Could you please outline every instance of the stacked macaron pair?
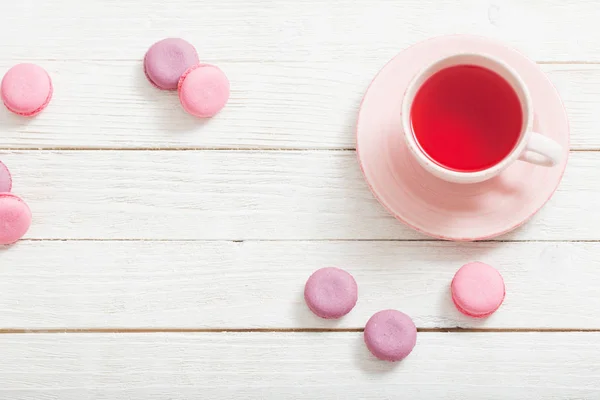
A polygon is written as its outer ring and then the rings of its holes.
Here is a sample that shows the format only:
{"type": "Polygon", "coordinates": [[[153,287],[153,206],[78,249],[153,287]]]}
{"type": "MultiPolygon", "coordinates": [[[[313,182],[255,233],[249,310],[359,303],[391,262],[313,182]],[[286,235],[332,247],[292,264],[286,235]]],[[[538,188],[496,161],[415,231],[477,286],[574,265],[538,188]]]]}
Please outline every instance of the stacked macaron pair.
{"type": "MultiPolygon", "coordinates": [[[[13,113],[25,117],[32,117],[43,111],[49,103],[53,94],[53,87],[51,79],[47,72],[41,67],[34,64],[25,63],[15,65],[7,71],[0,84],[0,95],[6,108],[13,113]]],[[[12,177],[6,165],[0,162],[0,245],[7,245],[18,241],[28,230],[31,224],[32,216],[30,209],[23,199],[12,193],[12,177]]]]}
{"type": "Polygon", "coordinates": [[[151,46],[144,57],[144,73],[152,85],[161,90],[177,90],[180,102],[185,111],[200,118],[207,118],[216,115],[225,105],[229,99],[230,85],[226,75],[216,66],[200,62],[198,54],[193,45],[180,38],[169,38],[160,41],[151,46]]]}
{"type": "MultiPolygon", "coordinates": [[[[484,318],[495,312],[504,301],[505,289],[503,278],[497,270],[486,264],[479,262],[473,262],[465,265],[458,270],[451,283],[452,299],[456,307],[461,313],[474,318],[484,318]]],[[[358,287],[353,275],[341,269],[331,267],[319,269],[310,276],[305,285],[304,298],[310,310],[319,317],[327,319],[337,319],[349,313],[358,301],[358,287]]],[[[410,354],[416,344],[417,328],[409,316],[397,310],[388,309],[376,313],[367,321],[364,331],[364,341],[370,352],[379,359],[389,361],[400,361],[410,354]]]]}
{"type": "Polygon", "coordinates": [[[7,167],[0,161],[0,245],[4,245],[11,244],[17,241],[26,233],[30,226],[32,218],[32,215],[29,206],[18,196],[11,193],[12,185],[12,177],[7,167]]]}

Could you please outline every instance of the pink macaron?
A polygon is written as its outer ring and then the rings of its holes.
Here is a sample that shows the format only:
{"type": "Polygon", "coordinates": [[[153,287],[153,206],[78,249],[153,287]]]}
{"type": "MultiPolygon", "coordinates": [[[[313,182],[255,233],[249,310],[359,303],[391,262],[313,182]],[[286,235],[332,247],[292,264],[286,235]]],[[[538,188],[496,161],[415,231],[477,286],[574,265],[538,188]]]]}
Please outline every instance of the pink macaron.
{"type": "Polygon", "coordinates": [[[503,278],[496,269],[482,262],[473,262],[465,265],[458,270],[453,279],[451,285],[452,298],[455,305],[460,312],[468,316],[476,318],[483,318],[488,316],[495,312],[503,302],[505,295],[505,287],[503,278]]]}
{"type": "Polygon", "coordinates": [[[0,193],[6,192],[10,192],[12,188],[12,178],[10,173],[6,165],[1,162],[0,163],[0,193]]]}
{"type": "Polygon", "coordinates": [[[182,105],[186,112],[201,118],[207,118],[216,115],[225,105],[229,99],[230,91],[230,84],[228,78],[218,67],[207,64],[199,64],[188,69],[182,76],[178,84],[179,98],[182,105]]]}
{"type": "Polygon", "coordinates": [[[167,38],[156,43],[149,48],[144,58],[144,69],[146,76],[151,83],[156,87],[163,90],[176,90],[178,85],[179,79],[188,68],[199,63],[199,58],[196,50],[193,45],[182,39],[178,38],[167,38]]]}
{"type": "Polygon", "coordinates": [[[29,207],[21,198],[11,193],[0,193],[0,245],[7,245],[15,242],[25,235],[31,225],[32,215],[29,207]]]}
{"type": "Polygon", "coordinates": [[[46,108],[52,98],[53,90],[51,79],[47,72],[42,68],[34,64],[18,64],[11,68],[3,77],[0,90],[2,100],[7,108],[12,112],[19,115],[28,117],[37,115],[46,108]]]}
{"type": "Polygon", "coordinates": [[[402,360],[410,354],[416,344],[417,334],[417,330],[415,324],[409,316],[397,310],[383,310],[373,315],[366,324],[364,332],[364,340],[367,347],[372,354],[379,359],[393,362],[402,360]]]}
{"type": "Polygon", "coordinates": [[[304,296],[306,303],[312,312],[321,318],[332,319],[337,319],[349,313],[356,304],[358,296],[358,290],[356,282],[351,274],[341,269],[332,267],[319,269],[310,276],[305,285],[304,296]]]}

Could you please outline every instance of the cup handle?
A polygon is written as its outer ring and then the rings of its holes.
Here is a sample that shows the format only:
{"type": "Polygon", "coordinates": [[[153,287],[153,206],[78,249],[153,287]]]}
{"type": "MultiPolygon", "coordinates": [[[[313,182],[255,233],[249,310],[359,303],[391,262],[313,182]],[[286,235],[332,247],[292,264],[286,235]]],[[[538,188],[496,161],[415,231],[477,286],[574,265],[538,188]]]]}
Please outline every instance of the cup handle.
{"type": "Polygon", "coordinates": [[[523,152],[519,158],[520,160],[534,164],[549,167],[557,165],[561,162],[563,149],[557,142],[541,134],[535,132],[531,132],[529,140],[523,152]]]}

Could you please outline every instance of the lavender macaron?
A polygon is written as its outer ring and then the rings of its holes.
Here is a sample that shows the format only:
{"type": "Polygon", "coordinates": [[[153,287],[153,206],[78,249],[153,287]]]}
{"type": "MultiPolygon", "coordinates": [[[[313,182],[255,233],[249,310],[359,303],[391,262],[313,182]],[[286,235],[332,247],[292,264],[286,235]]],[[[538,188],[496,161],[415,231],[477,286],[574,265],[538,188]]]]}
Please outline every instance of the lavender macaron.
{"type": "Polygon", "coordinates": [[[146,76],[151,83],[158,88],[164,90],[176,90],[180,79],[184,72],[194,65],[199,64],[199,58],[196,50],[193,45],[182,39],[178,38],[167,38],[156,43],[150,47],[145,56],[144,61],[144,69],[146,76]]]}
{"type": "Polygon", "coordinates": [[[417,332],[416,326],[408,315],[396,310],[383,310],[373,315],[366,324],[364,332],[364,340],[367,347],[372,354],[379,359],[393,362],[402,360],[410,354],[416,344],[417,332]]]}
{"type": "Polygon", "coordinates": [[[306,303],[312,312],[321,318],[330,319],[337,319],[349,313],[356,304],[358,296],[358,290],[356,282],[352,276],[347,272],[338,268],[329,267],[320,269],[313,273],[306,282],[304,294],[306,303]]]}

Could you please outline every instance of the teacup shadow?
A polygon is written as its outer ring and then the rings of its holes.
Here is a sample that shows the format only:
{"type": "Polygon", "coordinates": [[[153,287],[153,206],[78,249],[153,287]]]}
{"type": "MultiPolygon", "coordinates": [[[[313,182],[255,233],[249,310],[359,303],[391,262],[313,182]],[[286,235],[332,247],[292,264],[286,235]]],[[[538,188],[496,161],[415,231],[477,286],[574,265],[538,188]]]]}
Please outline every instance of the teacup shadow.
{"type": "Polygon", "coordinates": [[[490,179],[490,189],[508,195],[514,194],[518,194],[520,191],[519,187],[515,185],[508,182],[506,178],[504,178],[502,174],[490,179]]]}
{"type": "Polygon", "coordinates": [[[535,111],[534,113],[533,118],[533,130],[539,133],[543,133],[544,129],[543,131],[540,120],[538,115],[535,111]]]}
{"type": "Polygon", "coordinates": [[[142,62],[134,65],[135,71],[135,87],[145,99],[154,104],[153,113],[159,113],[156,119],[166,131],[183,133],[192,132],[211,122],[210,119],[203,119],[195,117],[185,112],[180,103],[177,91],[160,90],[151,84],[148,80],[144,72],[142,62]]]}

